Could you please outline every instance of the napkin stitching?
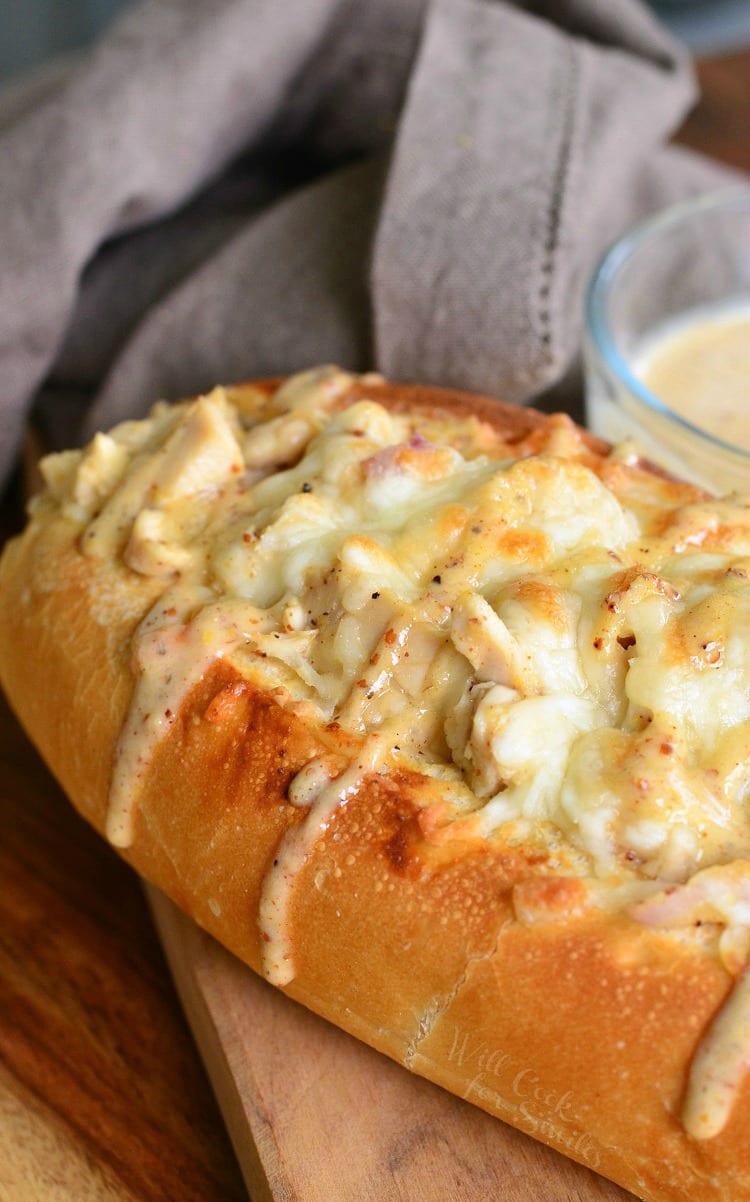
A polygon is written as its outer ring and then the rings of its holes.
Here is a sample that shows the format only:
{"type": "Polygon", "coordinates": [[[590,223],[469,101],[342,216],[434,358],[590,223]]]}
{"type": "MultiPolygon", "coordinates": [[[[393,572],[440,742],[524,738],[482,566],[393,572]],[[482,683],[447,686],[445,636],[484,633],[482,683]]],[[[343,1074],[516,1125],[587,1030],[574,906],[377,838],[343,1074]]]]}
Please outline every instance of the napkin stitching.
{"type": "MultiPolygon", "coordinates": [[[[455,162],[450,173],[450,221],[446,229],[445,254],[431,288],[436,301],[433,316],[432,328],[435,339],[441,334],[451,319],[450,290],[452,273],[455,269],[453,255],[460,259],[458,248],[464,231],[459,221],[462,205],[462,197],[467,181],[472,175],[472,162],[475,151],[471,135],[468,131],[461,140],[455,162]]],[[[470,60],[474,62],[478,76],[488,47],[483,35],[482,27],[478,24],[471,26],[469,33],[470,60]]],[[[470,131],[476,130],[478,97],[475,89],[469,87],[462,98],[463,129],[470,131]]],[[[452,354],[449,337],[440,337],[435,350],[440,362],[439,374],[442,379],[450,378],[452,354]]]]}
{"type": "Polygon", "coordinates": [[[561,47],[563,58],[563,79],[556,89],[557,96],[552,96],[555,106],[561,114],[561,130],[557,155],[552,174],[552,181],[540,269],[541,280],[537,294],[539,327],[545,367],[555,367],[556,355],[553,346],[552,310],[551,299],[553,278],[556,270],[565,195],[574,135],[576,105],[580,76],[578,58],[572,45],[565,43],[561,47]]]}

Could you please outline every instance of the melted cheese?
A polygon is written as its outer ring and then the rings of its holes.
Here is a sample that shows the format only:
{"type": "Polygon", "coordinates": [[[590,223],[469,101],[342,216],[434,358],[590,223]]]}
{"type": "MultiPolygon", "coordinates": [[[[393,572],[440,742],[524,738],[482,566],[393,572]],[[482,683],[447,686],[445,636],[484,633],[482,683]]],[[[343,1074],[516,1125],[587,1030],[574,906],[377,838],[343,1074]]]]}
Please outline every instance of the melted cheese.
{"type": "MultiPolygon", "coordinates": [[[[731,972],[740,973],[750,945],[748,904],[716,905],[719,889],[705,873],[750,863],[750,499],[709,500],[695,488],[660,479],[619,454],[592,455],[570,422],[558,417],[513,448],[479,421],[391,413],[371,400],[342,406],[351,378],[333,368],[294,377],[269,399],[221,391],[98,436],[86,450],[52,458],[43,466],[49,492],[38,507],[57,506],[79,525],[85,555],[119,558],[130,570],[163,583],[164,594],[141,624],[132,647],[135,694],[117,749],[108,830],[113,843],[128,846],[151,757],[191,688],[223,656],[246,678],[280,690],[321,725],[334,720],[361,744],[350,765],[315,762],[292,784],[290,803],[308,812],[283,840],[264,887],[260,918],[268,976],[284,984],[294,975],[288,921],[294,884],[316,841],[368,773],[389,770],[394,748],[417,769],[446,783],[440,830],[554,848],[553,869],[609,895],[614,909],[643,890],[652,896],[630,908],[635,921],[673,928],[667,889],[712,890],[718,950],[731,972]]],[[[748,1004],[730,1000],[697,1061],[691,1131],[704,1136],[720,1128],[740,1071],[733,1047],[748,1004]]],[[[680,912],[702,922],[689,891],[680,912]]]]}

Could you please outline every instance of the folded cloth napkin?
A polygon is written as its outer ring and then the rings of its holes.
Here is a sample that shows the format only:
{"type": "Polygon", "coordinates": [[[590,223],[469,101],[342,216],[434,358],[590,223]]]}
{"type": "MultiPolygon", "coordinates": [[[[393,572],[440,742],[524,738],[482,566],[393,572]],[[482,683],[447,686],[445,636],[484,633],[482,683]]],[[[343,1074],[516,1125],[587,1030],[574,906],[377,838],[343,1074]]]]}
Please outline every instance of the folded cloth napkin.
{"type": "Polygon", "coordinates": [[[356,369],[377,368],[394,378],[451,384],[525,402],[561,380],[578,353],[584,283],[602,247],[635,218],[664,204],[724,182],[721,168],[665,144],[694,97],[690,61],[639,0],[516,0],[145,0],[128,11],[92,49],[0,93],[0,481],[12,466],[32,404],[52,444],[75,443],[98,426],[143,413],[157,396],[184,396],[223,381],[286,372],[326,360],[356,369]]]}

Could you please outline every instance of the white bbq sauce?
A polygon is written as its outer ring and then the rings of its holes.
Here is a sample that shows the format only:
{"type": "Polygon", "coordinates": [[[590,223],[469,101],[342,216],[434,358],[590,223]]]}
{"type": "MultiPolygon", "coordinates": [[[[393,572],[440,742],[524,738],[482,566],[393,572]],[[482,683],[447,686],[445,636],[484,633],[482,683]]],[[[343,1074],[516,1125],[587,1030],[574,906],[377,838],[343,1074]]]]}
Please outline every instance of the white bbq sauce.
{"type": "Polygon", "coordinates": [[[389,742],[376,734],[366,739],[355,761],[339,776],[331,781],[326,761],[315,760],[305,766],[290,787],[290,799],[299,791],[299,804],[310,807],[303,822],[288,832],[278,847],[276,855],[263,883],[259,912],[263,971],[267,979],[276,986],[287,986],[295,976],[295,968],[292,953],[289,908],[295,881],[317,842],[327,829],[335,813],[358,791],[365,776],[378,770],[382,760],[389,750],[389,742]]]}
{"type": "Polygon", "coordinates": [[[750,1066],[750,965],[744,971],[734,985],[725,1003],[714,1018],[700,1044],[692,1062],[688,1092],[682,1116],[683,1123],[689,1134],[698,1139],[709,1139],[719,1134],[726,1126],[750,1066]]]}
{"type": "Polygon", "coordinates": [[[634,373],[652,393],[680,417],[726,443],[750,452],[750,299],[717,306],[700,306],[685,316],[661,326],[647,339],[634,363],[634,373]]]}

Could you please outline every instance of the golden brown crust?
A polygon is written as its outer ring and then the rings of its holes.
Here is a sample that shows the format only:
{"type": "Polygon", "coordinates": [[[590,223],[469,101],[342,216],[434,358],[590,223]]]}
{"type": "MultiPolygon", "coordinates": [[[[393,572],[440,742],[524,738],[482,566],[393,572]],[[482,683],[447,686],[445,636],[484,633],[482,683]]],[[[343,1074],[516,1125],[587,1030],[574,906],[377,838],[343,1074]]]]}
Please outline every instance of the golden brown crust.
{"type": "MultiPolygon", "coordinates": [[[[701,1034],[731,985],[715,955],[631,922],[598,915],[528,926],[513,920],[512,886],[534,877],[533,856],[489,842],[442,843],[428,838],[419,817],[436,782],[411,771],[367,776],[345,806],[340,807],[298,874],[290,904],[296,974],[288,993],[392,1057],[654,1202],[750,1200],[750,1091],[746,1087],[726,1129],[712,1141],[692,1141],[678,1122],[690,1060],[701,1034]]],[[[320,732],[226,667],[218,665],[195,688],[155,754],[126,858],[255,970],[260,968],[259,904],[263,880],[284,832],[304,816],[286,800],[289,781],[319,752],[346,748],[346,736],[335,730],[320,732]]],[[[103,832],[113,751],[134,687],[128,651],[133,631],[158,594],[159,585],[113,565],[81,557],[65,517],[33,525],[6,553],[0,584],[0,672],[8,696],[41,752],[77,807],[103,832]]],[[[372,383],[353,388],[394,407],[474,412],[516,440],[531,440],[547,419],[533,412],[440,390],[372,383]]],[[[592,455],[604,446],[591,438],[592,455]]]]}

